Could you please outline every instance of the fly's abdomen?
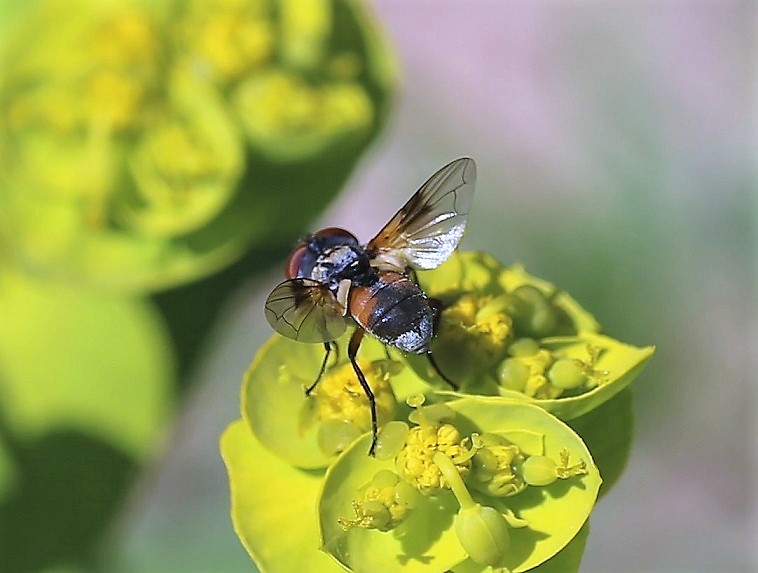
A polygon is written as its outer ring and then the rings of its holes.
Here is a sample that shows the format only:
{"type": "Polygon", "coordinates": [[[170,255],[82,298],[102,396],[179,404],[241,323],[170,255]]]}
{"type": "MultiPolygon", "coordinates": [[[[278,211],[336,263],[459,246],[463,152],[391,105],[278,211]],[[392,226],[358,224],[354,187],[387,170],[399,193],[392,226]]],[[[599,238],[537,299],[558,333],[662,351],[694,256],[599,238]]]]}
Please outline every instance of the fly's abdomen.
{"type": "Polygon", "coordinates": [[[359,325],[385,343],[395,346],[407,352],[420,353],[428,352],[433,334],[434,313],[426,297],[417,285],[401,274],[389,272],[379,274],[375,282],[367,286],[357,286],[352,289],[350,299],[350,313],[359,325]]]}

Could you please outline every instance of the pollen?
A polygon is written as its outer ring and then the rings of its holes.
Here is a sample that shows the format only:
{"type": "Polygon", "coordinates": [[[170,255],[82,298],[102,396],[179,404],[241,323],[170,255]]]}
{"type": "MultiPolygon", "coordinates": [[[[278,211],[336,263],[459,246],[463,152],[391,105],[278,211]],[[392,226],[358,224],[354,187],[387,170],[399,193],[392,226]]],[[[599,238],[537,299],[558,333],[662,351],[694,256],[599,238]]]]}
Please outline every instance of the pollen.
{"type": "Polygon", "coordinates": [[[471,458],[470,451],[465,447],[466,443],[457,428],[451,424],[428,425],[424,424],[410,429],[405,447],[401,450],[396,459],[398,474],[422,493],[429,495],[437,494],[444,489],[450,489],[450,485],[438,467],[433,460],[435,453],[441,452],[451,459],[462,478],[467,476],[471,467],[471,458]]]}
{"type": "MultiPolygon", "coordinates": [[[[350,363],[331,368],[319,384],[316,395],[319,419],[323,422],[328,421],[339,421],[350,422],[362,432],[371,430],[371,417],[368,399],[350,363]]],[[[369,361],[365,360],[358,360],[359,366],[374,394],[379,426],[392,419],[396,405],[396,400],[390,384],[391,377],[403,366],[394,361],[384,360],[369,361]]]]}

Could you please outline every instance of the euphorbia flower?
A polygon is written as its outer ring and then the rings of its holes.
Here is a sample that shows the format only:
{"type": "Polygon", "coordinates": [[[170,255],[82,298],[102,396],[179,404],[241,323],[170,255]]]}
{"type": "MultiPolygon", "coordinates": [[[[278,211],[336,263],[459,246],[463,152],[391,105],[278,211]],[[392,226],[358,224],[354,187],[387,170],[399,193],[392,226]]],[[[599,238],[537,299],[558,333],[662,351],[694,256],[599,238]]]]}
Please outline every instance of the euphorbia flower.
{"type": "MultiPolygon", "coordinates": [[[[341,526],[378,472],[394,470],[396,464],[408,465],[410,453],[396,460],[377,460],[365,455],[370,437],[365,435],[344,452],[327,470],[319,503],[319,522],[323,548],[349,570],[369,573],[375,571],[441,572],[460,564],[470,556],[479,564],[503,566],[512,571],[526,571],[554,556],[577,534],[593,507],[601,481],[590,454],[580,437],[560,421],[536,406],[492,397],[470,397],[451,401],[446,404],[454,414],[453,421],[434,424],[438,429],[447,426],[446,432],[458,439],[461,446],[450,458],[449,439],[443,447],[431,442],[426,450],[412,450],[421,466],[434,465],[438,474],[437,487],[406,478],[422,494],[404,519],[388,532],[378,528],[354,526],[346,530],[341,526]],[[532,458],[560,460],[564,450],[570,452],[571,459],[583,462],[583,470],[573,472],[571,479],[542,486],[528,486],[515,495],[505,498],[487,495],[466,485],[471,476],[465,464],[479,446],[475,436],[482,433],[499,435],[517,447],[527,461],[532,458]],[[493,540],[494,546],[483,546],[487,538],[505,533],[508,539],[493,540]]],[[[523,472],[522,464],[513,470],[523,472]]]]}
{"type": "MultiPolygon", "coordinates": [[[[601,459],[608,462],[615,480],[629,447],[596,438],[606,434],[604,417],[592,415],[618,403],[609,400],[629,383],[652,353],[652,348],[638,349],[599,334],[595,320],[565,293],[516,267],[504,268],[485,254],[461,253],[434,271],[418,274],[424,290],[445,302],[434,350],[441,367],[464,384],[454,393],[430,371],[427,362],[383,347],[377,340],[366,339],[357,357],[377,400],[381,426],[374,457],[369,456],[368,405],[345,355],[346,338],[339,341],[319,385],[308,398],[303,391],[314,382],[323,360],[323,346],[303,344],[276,335],[262,348],[244,378],[242,412],[247,425],[228,431],[255,445],[255,453],[223,443],[232,486],[235,528],[263,573],[282,572],[281,560],[263,557],[266,550],[308,559],[301,543],[285,534],[274,541],[265,528],[283,502],[269,496],[257,479],[240,480],[239,467],[254,467],[246,457],[265,451],[267,480],[297,482],[296,503],[312,552],[325,551],[344,569],[363,572],[474,573],[489,567],[496,571],[577,571],[590,517],[601,483],[600,472],[581,436],[554,415],[570,420],[598,445],[601,459]],[[318,516],[303,513],[303,507],[316,507],[318,516]],[[255,515],[241,511],[246,507],[255,508],[255,515]],[[313,527],[320,540],[313,542],[313,527]]],[[[288,562],[289,570],[312,567],[311,563],[288,562]]]]}

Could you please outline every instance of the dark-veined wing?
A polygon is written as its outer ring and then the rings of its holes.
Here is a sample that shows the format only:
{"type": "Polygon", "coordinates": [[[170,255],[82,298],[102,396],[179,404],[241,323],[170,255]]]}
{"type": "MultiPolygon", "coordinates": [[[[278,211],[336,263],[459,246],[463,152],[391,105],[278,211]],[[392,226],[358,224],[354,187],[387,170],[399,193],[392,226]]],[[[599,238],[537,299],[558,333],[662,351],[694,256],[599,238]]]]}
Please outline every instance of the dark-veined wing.
{"type": "Polygon", "coordinates": [[[450,163],[432,175],[387,224],[367,245],[367,249],[372,258],[371,264],[379,269],[403,272],[409,267],[416,269],[434,269],[451,255],[463,236],[476,180],[476,165],[473,159],[461,158],[450,163]]]}
{"type": "Polygon", "coordinates": [[[343,314],[343,310],[336,298],[326,286],[316,281],[300,278],[285,281],[276,286],[269,295],[265,303],[265,315],[270,325],[279,333],[294,340],[311,343],[332,341],[340,337],[347,328],[348,320],[343,314]]]}

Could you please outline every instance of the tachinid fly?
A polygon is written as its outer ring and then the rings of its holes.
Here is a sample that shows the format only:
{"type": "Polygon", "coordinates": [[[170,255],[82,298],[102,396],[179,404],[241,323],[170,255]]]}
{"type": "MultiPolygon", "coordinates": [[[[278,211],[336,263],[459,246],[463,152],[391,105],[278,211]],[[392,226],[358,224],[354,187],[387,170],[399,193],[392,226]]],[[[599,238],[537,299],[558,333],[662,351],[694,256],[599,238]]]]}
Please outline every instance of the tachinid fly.
{"type": "Polygon", "coordinates": [[[351,324],[356,327],[348,345],[348,358],[370,403],[373,439],[369,454],[373,454],[377,436],[377,415],[373,393],[355,358],[366,331],[386,344],[405,352],[426,355],[435,369],[452,387],[456,385],[439,371],[430,348],[434,337],[439,304],[425,294],[415,281],[415,271],[433,269],[448,259],[458,245],[464,233],[476,177],[476,166],[473,159],[461,158],[450,163],[431,176],[373,239],[363,246],[349,231],[338,228],[328,228],[307,236],[295,247],[286,264],[286,280],[275,287],[265,302],[265,317],[277,332],[297,341],[324,344],[325,354],[318,376],[305,394],[313,391],[323,374],[334,342],[351,324]]]}

